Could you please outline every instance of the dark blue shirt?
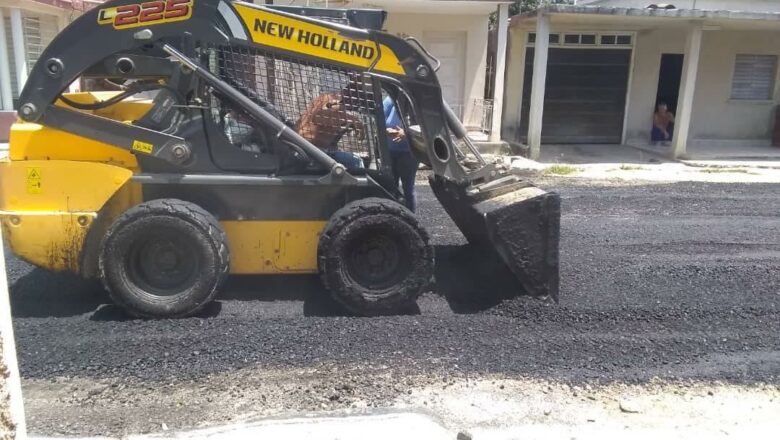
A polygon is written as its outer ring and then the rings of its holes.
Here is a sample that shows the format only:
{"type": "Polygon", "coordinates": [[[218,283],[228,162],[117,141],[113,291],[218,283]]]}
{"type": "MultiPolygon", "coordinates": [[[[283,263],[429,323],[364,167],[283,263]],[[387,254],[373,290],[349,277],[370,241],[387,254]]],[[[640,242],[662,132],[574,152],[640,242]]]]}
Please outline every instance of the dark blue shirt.
{"type": "MultiPolygon", "coordinates": [[[[399,128],[403,130],[404,125],[403,124],[400,113],[393,99],[388,96],[383,101],[383,107],[385,118],[385,124],[386,128],[399,128]]],[[[407,139],[405,136],[398,141],[394,141],[393,136],[387,134],[387,143],[390,152],[407,152],[411,150],[407,139]]]]}

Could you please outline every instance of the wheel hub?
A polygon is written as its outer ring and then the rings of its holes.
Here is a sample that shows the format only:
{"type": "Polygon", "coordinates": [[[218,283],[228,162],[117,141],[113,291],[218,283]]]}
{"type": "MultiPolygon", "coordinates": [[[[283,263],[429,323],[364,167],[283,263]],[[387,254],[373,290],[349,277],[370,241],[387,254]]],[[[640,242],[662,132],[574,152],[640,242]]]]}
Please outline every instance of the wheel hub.
{"type": "Polygon", "coordinates": [[[403,270],[402,252],[398,243],[390,236],[383,234],[372,235],[355,240],[355,244],[350,253],[349,263],[351,275],[360,283],[367,286],[381,287],[386,284],[392,284],[400,277],[403,270]]]}
{"type": "Polygon", "coordinates": [[[176,231],[153,236],[132,248],[127,262],[128,266],[128,272],[134,279],[133,281],[145,290],[156,295],[164,296],[176,294],[188,288],[196,279],[199,264],[196,250],[189,242],[186,237],[176,231]]]}

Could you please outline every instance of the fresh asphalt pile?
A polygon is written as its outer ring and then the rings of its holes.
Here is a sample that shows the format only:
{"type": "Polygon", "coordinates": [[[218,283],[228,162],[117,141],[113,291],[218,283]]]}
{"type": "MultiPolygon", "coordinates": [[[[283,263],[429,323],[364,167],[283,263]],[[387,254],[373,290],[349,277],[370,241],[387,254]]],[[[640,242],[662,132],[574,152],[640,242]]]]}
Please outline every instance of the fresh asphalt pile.
{"type": "Polygon", "coordinates": [[[552,179],[545,184],[563,195],[561,246],[561,301],[558,305],[516,296],[514,285],[483,256],[471,252],[428,188],[420,187],[420,213],[437,247],[437,284],[419,302],[419,309],[404,316],[361,318],[347,316],[325,296],[315,277],[246,278],[232,279],[217,302],[196,318],[154,321],[130,319],[109,304],[99,284],[34,269],[7,254],[22,376],[29,381],[68,378],[107,379],[117,382],[153,384],[192,381],[253,368],[279,369],[321,367],[370,375],[377,371],[445,376],[472,376],[487,373],[576,383],[621,381],[642,383],[655,378],[674,380],[715,380],[738,383],[780,383],[780,186],[771,184],[727,184],[685,183],[621,186],[552,179]]]}

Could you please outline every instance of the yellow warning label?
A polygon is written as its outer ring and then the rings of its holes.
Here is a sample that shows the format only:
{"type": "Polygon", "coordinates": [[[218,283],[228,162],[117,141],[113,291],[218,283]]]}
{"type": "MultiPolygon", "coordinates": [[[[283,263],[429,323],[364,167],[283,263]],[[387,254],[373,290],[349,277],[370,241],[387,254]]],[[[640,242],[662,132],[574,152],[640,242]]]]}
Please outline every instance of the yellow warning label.
{"type": "Polygon", "coordinates": [[[153,146],[152,144],[143,142],[138,140],[134,140],[132,146],[132,150],[140,152],[147,154],[152,154],[153,150],[153,146]]]}
{"type": "Polygon", "coordinates": [[[336,30],[238,3],[232,4],[250,31],[252,39],[255,43],[282,49],[301,54],[367,68],[376,62],[375,69],[398,74],[404,74],[404,69],[394,52],[383,44],[381,48],[372,40],[346,37],[336,30]]]}
{"type": "Polygon", "coordinates": [[[26,184],[27,192],[31,194],[39,194],[42,189],[42,173],[40,167],[27,167],[27,173],[26,184]]]}

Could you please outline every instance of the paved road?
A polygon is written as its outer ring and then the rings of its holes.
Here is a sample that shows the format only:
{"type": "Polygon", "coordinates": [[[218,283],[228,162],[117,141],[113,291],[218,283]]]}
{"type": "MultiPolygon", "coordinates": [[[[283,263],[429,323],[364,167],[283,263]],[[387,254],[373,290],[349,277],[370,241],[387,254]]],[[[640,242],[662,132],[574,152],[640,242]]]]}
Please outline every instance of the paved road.
{"type": "MultiPolygon", "coordinates": [[[[327,367],[356,377],[373,375],[375,371],[396,372],[401,376],[430,372],[445,376],[496,374],[512,377],[529,377],[575,384],[616,381],[642,383],[658,378],[673,380],[715,380],[744,384],[760,382],[780,383],[780,185],[682,183],[627,186],[593,185],[561,180],[546,182],[563,195],[560,306],[521,298],[505,299],[506,290],[493,275],[469,259],[462,238],[426,188],[421,188],[420,212],[437,246],[439,286],[420,300],[420,314],[368,319],[347,317],[325,299],[314,278],[233,279],[215,305],[199,317],[168,321],[130,320],[109,304],[98,285],[33,269],[10,256],[8,262],[22,373],[28,383],[71,379],[140,384],[195,382],[258,368],[277,370],[327,367]],[[481,273],[471,275],[464,265],[481,273]]],[[[406,390],[374,377],[369,382],[356,381],[376,390],[378,400],[406,390]]],[[[42,413],[33,428],[58,431],[42,413]]]]}

